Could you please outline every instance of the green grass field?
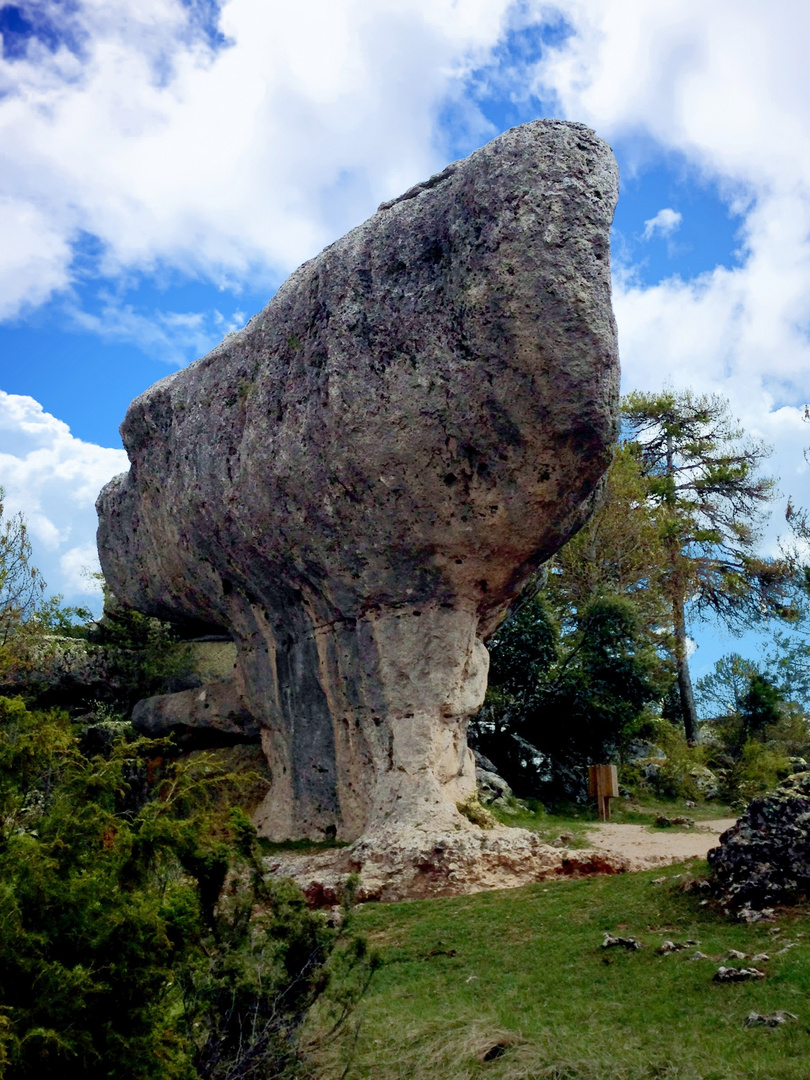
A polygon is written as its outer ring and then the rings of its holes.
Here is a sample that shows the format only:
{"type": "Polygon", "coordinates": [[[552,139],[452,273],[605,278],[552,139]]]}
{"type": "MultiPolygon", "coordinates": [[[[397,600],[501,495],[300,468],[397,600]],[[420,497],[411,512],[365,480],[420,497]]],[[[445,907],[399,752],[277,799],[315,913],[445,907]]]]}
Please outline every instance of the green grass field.
{"type": "MultiPolygon", "coordinates": [[[[351,1080],[536,1080],[810,1080],[810,918],[806,909],[780,915],[776,924],[735,922],[700,904],[700,893],[682,891],[686,866],[642,873],[549,882],[517,889],[450,899],[366,906],[358,910],[355,925],[380,952],[383,962],[359,1011],[354,1027],[321,1055],[318,1077],[351,1080]],[[719,965],[742,964],[726,957],[731,948],[750,954],[766,951],[772,959],[759,964],[768,977],[757,983],[722,985],[711,980],[719,965]],[[751,1010],[766,1014],[785,1009],[799,1017],[777,1029],[745,1028],[743,1022],[751,1010]],[[655,950],[665,940],[695,939],[710,959],[691,959],[696,949],[662,956],[655,950]],[[600,948],[605,931],[639,938],[644,946],[639,952],[600,948]]],[[[690,870],[700,873],[706,866],[697,862],[690,870]]]]}

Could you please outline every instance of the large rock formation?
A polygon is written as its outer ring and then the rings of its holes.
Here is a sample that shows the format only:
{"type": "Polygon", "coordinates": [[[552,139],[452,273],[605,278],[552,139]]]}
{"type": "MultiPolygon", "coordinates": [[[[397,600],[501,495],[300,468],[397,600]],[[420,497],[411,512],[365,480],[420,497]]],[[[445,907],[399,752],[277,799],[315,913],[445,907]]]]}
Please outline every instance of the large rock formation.
{"type": "MultiPolygon", "coordinates": [[[[263,311],[203,359],[155,384],[132,404],[121,428],[132,469],[109,484],[99,497],[99,549],[105,577],[120,600],[149,613],[228,629],[237,646],[235,691],[242,708],[258,723],[274,783],[257,820],[270,837],[355,837],[393,821],[453,830],[472,828],[455,808],[475,791],[475,765],[466,745],[466,721],[483,700],[488,660],[484,642],[532,572],[580,526],[590,511],[614,439],[618,376],[615,328],[610,302],[609,231],[617,193],[617,171],[610,149],[582,125],[539,120],[510,131],[379,209],[373,217],[294,272],[263,311]]],[[[152,698],[144,724],[173,708],[152,698]]],[[[228,701],[223,724],[239,716],[228,701]]],[[[222,687],[206,701],[228,697],[222,687]]]]}

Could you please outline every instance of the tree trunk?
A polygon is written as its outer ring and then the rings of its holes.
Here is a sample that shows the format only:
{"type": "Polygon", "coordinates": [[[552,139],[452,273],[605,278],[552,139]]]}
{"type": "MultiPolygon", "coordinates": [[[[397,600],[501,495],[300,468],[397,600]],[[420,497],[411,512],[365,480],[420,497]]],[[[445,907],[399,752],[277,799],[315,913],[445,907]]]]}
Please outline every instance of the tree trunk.
{"type": "Polygon", "coordinates": [[[698,738],[698,723],[687,657],[687,637],[685,628],[684,605],[682,596],[673,596],[673,615],[676,665],[679,693],[686,740],[689,745],[696,745],[698,738]]]}
{"type": "MultiPolygon", "coordinates": [[[[686,740],[689,745],[696,745],[698,737],[697,716],[687,658],[687,639],[685,625],[685,596],[684,571],[680,539],[671,533],[666,543],[669,549],[671,569],[671,590],[673,610],[673,625],[677,676],[680,700],[686,740]]],[[[674,479],[675,474],[674,457],[674,448],[672,436],[667,435],[666,470],[667,476],[674,479]]],[[[675,483],[666,498],[672,509],[673,515],[677,518],[675,483]]]]}

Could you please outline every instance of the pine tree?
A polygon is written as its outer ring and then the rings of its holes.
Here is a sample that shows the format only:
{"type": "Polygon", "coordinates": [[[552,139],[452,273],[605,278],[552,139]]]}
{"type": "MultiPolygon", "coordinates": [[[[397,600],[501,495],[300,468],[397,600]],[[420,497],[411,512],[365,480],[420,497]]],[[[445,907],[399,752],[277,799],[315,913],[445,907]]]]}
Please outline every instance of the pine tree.
{"type": "Polygon", "coordinates": [[[41,575],[31,562],[32,550],[25,521],[21,512],[4,519],[4,491],[0,487],[0,655],[6,648],[12,639],[35,613],[41,601],[45,586],[41,575]]]}
{"type": "Polygon", "coordinates": [[[689,390],[655,394],[633,393],[624,400],[624,427],[638,444],[650,500],[658,512],[666,563],[664,585],[670,606],[681,712],[688,741],[697,740],[697,717],[688,664],[686,611],[698,618],[713,613],[733,629],[745,626],[770,613],[789,619],[793,613],[787,602],[792,576],[788,562],[760,558],[755,554],[765,507],[774,497],[775,480],[759,475],[759,468],[770,451],[763,443],[747,438],[730,413],[727,401],[715,395],[696,395],[689,390]]]}

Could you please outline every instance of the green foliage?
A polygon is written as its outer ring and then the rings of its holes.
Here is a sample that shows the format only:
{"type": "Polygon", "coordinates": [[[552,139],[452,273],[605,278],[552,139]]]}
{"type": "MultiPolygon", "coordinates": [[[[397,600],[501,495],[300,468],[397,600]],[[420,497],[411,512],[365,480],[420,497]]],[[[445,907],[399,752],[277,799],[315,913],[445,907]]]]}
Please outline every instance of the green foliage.
{"type": "MultiPolygon", "coordinates": [[[[90,636],[91,644],[103,653],[103,664],[107,677],[107,700],[124,710],[130,709],[137,700],[155,693],[165,692],[174,680],[182,679],[190,670],[191,662],[189,647],[180,640],[176,630],[171,624],[126,607],[105,587],[105,602],[102,616],[94,626],[90,636]]],[[[99,689],[99,696],[105,692],[99,689]]]]}
{"type": "Polygon", "coordinates": [[[30,620],[36,611],[44,591],[44,582],[39,572],[31,563],[31,547],[24,518],[20,513],[4,519],[4,490],[0,487],[0,649],[7,649],[23,626],[30,620]]]}
{"type": "Polygon", "coordinates": [[[469,821],[483,829],[491,829],[498,824],[498,819],[485,807],[480,802],[477,796],[475,795],[465,801],[457,803],[457,808],[462,815],[466,817],[469,821]]]}
{"type": "Polygon", "coordinates": [[[620,776],[623,786],[636,790],[648,790],[657,797],[663,799],[686,799],[696,801],[704,797],[703,789],[707,775],[705,747],[689,745],[681,728],[665,720],[657,720],[651,724],[651,738],[656,747],[662,751],[662,757],[646,779],[642,779],[641,767],[633,763],[627,763],[621,766],[620,776]]]}
{"type": "Polygon", "coordinates": [[[769,614],[792,620],[798,615],[792,600],[795,590],[795,568],[789,560],[762,560],[755,552],[765,505],[774,497],[774,479],[759,476],[759,467],[770,451],[761,443],[748,439],[730,414],[727,401],[716,396],[696,395],[688,391],[653,394],[631,393],[623,403],[624,423],[639,449],[651,505],[655,508],[666,556],[663,586],[670,601],[681,709],[688,739],[697,739],[697,717],[689,675],[686,646],[686,604],[694,617],[711,612],[738,629],[769,614]]]}
{"type": "Polygon", "coordinates": [[[104,613],[99,621],[92,621],[89,609],[65,606],[60,595],[44,599],[45,584],[38,570],[30,566],[31,549],[24,520],[19,514],[3,523],[2,492],[0,488],[0,679],[5,690],[21,691],[30,702],[45,707],[57,704],[77,713],[102,706],[127,714],[139,698],[168,690],[187,676],[191,666],[190,651],[170,624],[125,608],[105,589],[104,613]]]}
{"type": "Polygon", "coordinates": [[[559,628],[549,611],[548,606],[540,594],[528,598],[517,607],[488,643],[490,656],[489,686],[498,687],[505,695],[519,693],[526,688],[529,670],[533,673],[543,672],[552,666],[558,654],[559,628]]]}
{"type": "Polygon", "coordinates": [[[21,513],[4,518],[3,490],[0,486],[0,675],[12,668],[30,666],[31,649],[47,634],[75,635],[83,631],[76,624],[77,619],[84,623],[91,615],[86,609],[63,606],[61,596],[44,599],[45,583],[40,571],[31,564],[32,551],[25,520],[21,513]]]}
{"type": "Polygon", "coordinates": [[[807,611],[804,611],[801,621],[791,634],[778,631],[774,631],[772,647],[762,660],[762,665],[764,672],[772,682],[779,686],[786,700],[797,704],[806,712],[810,712],[810,645],[806,639],[807,611]]]}
{"type": "Polygon", "coordinates": [[[741,749],[739,756],[722,778],[721,796],[732,806],[744,806],[754,797],[773,790],[780,782],[792,773],[791,765],[786,755],[775,746],[766,745],[757,740],[752,739],[745,742],[741,749]]]}
{"type": "Polygon", "coordinates": [[[639,446],[650,497],[659,511],[671,555],[670,578],[679,572],[685,576],[677,587],[685,586],[697,613],[710,608],[732,622],[758,616],[762,602],[777,609],[781,600],[780,586],[782,569],[753,557],[764,506],[774,497],[774,479],[758,476],[759,467],[770,451],[762,444],[749,439],[731,416],[727,401],[717,396],[697,395],[688,390],[655,394],[631,393],[623,402],[624,421],[639,446]]]}
{"type": "Polygon", "coordinates": [[[539,594],[526,601],[498,632],[489,645],[493,659],[488,695],[483,709],[471,724],[471,743],[492,759],[518,795],[552,800],[583,795],[587,763],[618,760],[627,744],[647,730],[649,704],[660,693],[654,678],[658,659],[640,638],[634,605],[625,597],[599,597],[578,611],[567,634],[562,632],[539,594]]]}
{"type": "Polygon", "coordinates": [[[600,596],[620,596],[633,603],[638,629],[650,645],[658,649],[668,644],[667,627],[672,617],[663,584],[666,571],[666,552],[661,536],[660,513],[650,502],[639,446],[630,444],[618,446],[607,474],[603,498],[589,521],[551,560],[544,590],[549,604],[563,625],[576,612],[600,596]]]}
{"type": "Polygon", "coordinates": [[[785,700],[785,691],[753,663],[734,653],[717,662],[714,672],[698,682],[699,699],[705,711],[714,712],[705,721],[707,761],[720,780],[722,798],[735,806],[744,805],[753,797],[767,792],[793,771],[791,759],[800,760],[810,752],[810,732],[805,715],[796,704],[785,700]]]}
{"type": "Polygon", "coordinates": [[[730,653],[716,662],[714,671],[699,680],[695,688],[697,702],[703,719],[708,719],[726,716],[739,712],[744,698],[748,690],[751,677],[758,672],[757,664],[735,653],[730,653]]]}
{"type": "Polygon", "coordinates": [[[755,670],[750,676],[747,689],[740,703],[739,712],[742,728],[747,738],[764,739],[769,729],[781,719],[781,707],[784,701],[782,692],[761,673],[755,670]]]}
{"type": "Polygon", "coordinates": [[[71,1074],[94,1080],[114,1076],[123,1080],[280,1076],[294,1071],[299,1061],[298,1033],[311,1006],[326,992],[333,969],[353,975],[336,997],[339,1021],[364,987],[374,964],[362,949],[308,910],[300,893],[289,884],[264,880],[255,833],[245,814],[225,807],[221,792],[234,778],[212,771],[204,755],[185,765],[163,758],[160,743],[118,741],[107,758],[82,756],[66,713],[31,713],[20,699],[0,698],[0,1003],[3,1076],[10,1080],[46,1080],[71,1074]]]}

